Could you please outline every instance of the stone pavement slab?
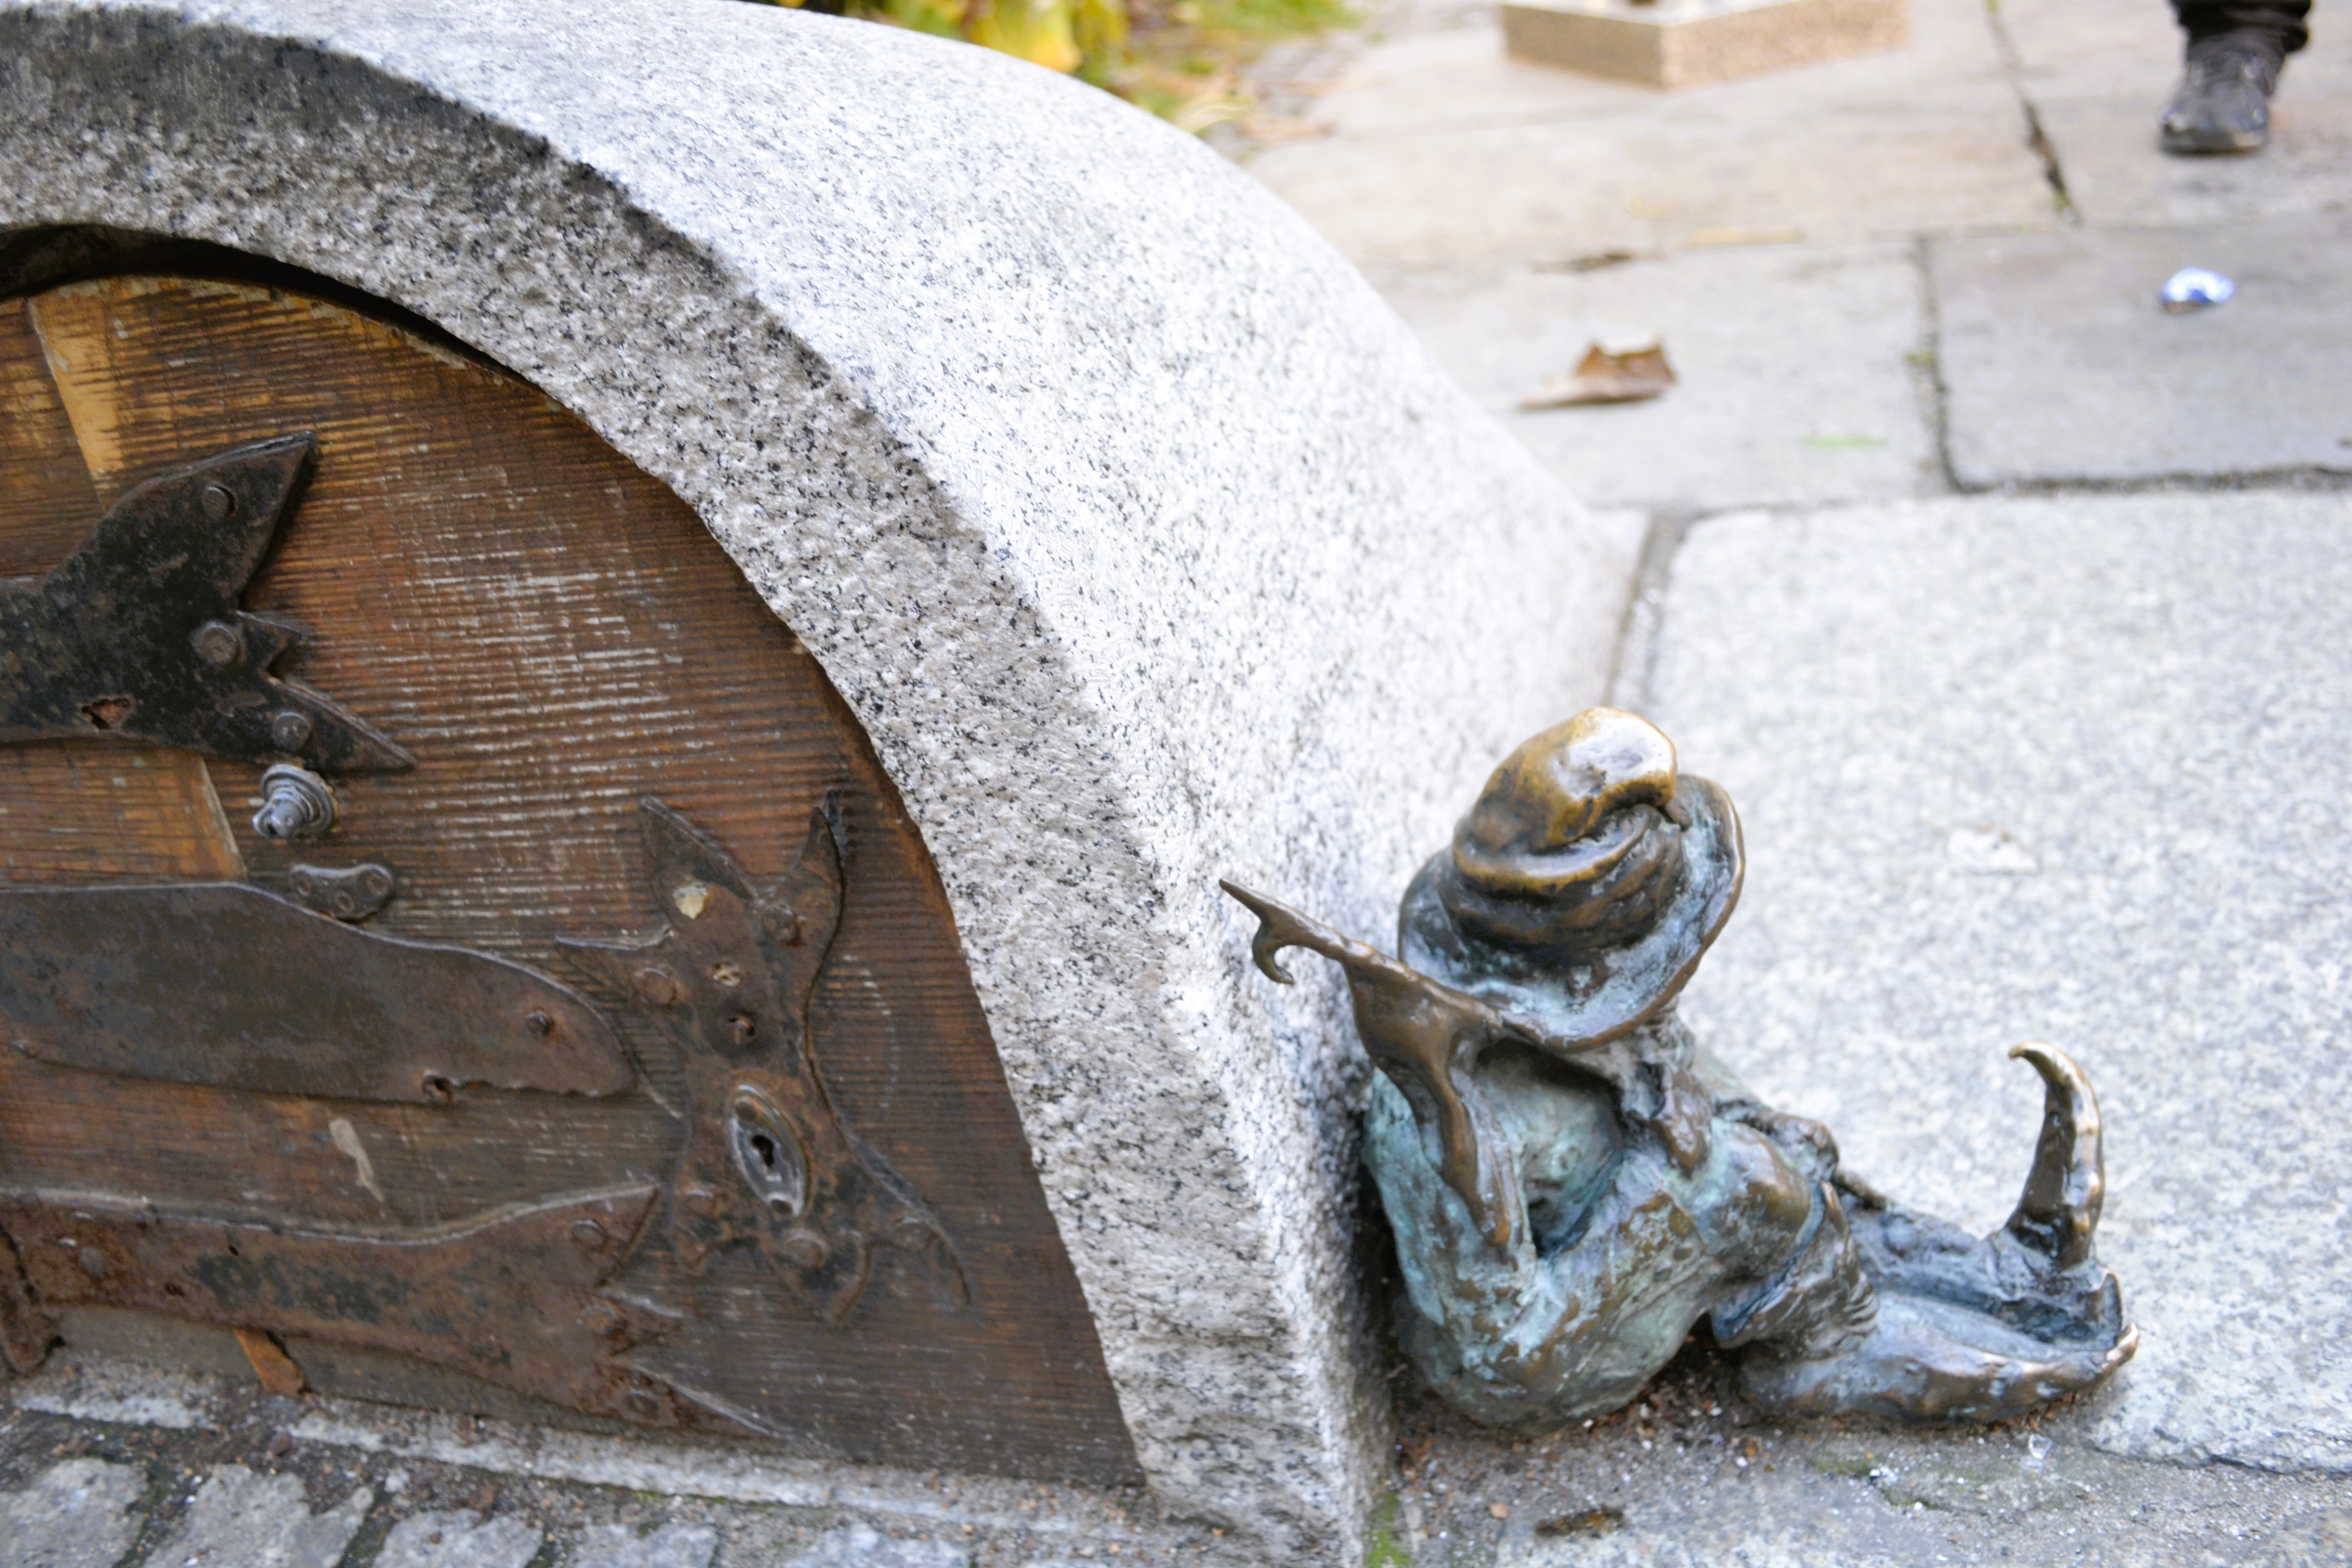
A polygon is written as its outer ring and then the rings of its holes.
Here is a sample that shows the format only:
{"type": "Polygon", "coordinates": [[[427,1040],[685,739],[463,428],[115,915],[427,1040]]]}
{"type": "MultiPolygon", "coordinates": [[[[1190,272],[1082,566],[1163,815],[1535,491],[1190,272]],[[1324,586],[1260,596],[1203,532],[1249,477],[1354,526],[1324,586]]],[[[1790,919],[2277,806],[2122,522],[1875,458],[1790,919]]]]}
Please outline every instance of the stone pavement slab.
{"type": "Polygon", "coordinates": [[[2018,1039],[2051,1039],[2078,1058],[2101,1094],[2108,1132],[2106,1217],[2098,1239],[2144,1336],[2137,1360],[2048,1429],[2123,1455],[2352,1473],[2352,1191],[2340,1153],[2352,1126],[2352,795],[2351,494],[2272,491],[2019,500],[1984,498],[1776,516],[1741,513],[1696,525],[1675,558],[1645,702],[1692,772],[1722,780],[1742,809],[1751,858],[1742,906],[1688,994],[1689,1021],[1769,1098],[1834,1128],[1855,1171],[1901,1198],[1985,1231],[2005,1217],[2027,1166],[2039,1118],[2039,1085],[2002,1052],[2018,1039]],[[2005,836],[2022,854],[1987,854],[2005,836]]]}
{"type": "Polygon", "coordinates": [[[2255,474],[2312,468],[2352,470],[2352,400],[2346,396],[2346,366],[2352,363],[2352,276],[2344,266],[2345,223],[2324,218],[2269,220],[2195,230],[2100,231],[1934,241],[1930,248],[1952,469],[1962,485],[2255,474]],[[2235,279],[2238,292],[2228,304],[2182,316],[2164,312],[2157,289],[2181,265],[2211,267],[2235,279]]]}
{"type": "Polygon", "coordinates": [[[569,1568],[709,1568],[717,1545],[718,1531],[709,1526],[669,1522],[646,1531],[623,1524],[596,1525],[583,1531],[569,1559],[569,1568]]]}
{"type": "Polygon", "coordinates": [[[1696,1350],[1677,1359],[1631,1409],[1549,1439],[1477,1431],[1410,1398],[1397,1502],[1383,1522],[1387,1537],[1420,1568],[1932,1568],[1947,1564],[2002,1568],[2208,1568],[2214,1564],[2339,1568],[2352,1552],[2352,1483],[2340,1477],[2282,1476],[2228,1465],[2196,1468],[2116,1457],[2024,1424],[1986,1431],[1904,1430],[1859,1422],[1776,1426],[1736,1398],[1730,1360],[1696,1350]]]}
{"type": "Polygon", "coordinates": [[[374,1568],[525,1568],[540,1552],[545,1541],[541,1531],[513,1516],[484,1519],[460,1511],[432,1511],[412,1515],[392,1526],[375,1559],[374,1568]]]}
{"type": "Polygon", "coordinates": [[[21,1489],[0,1496],[0,1568],[112,1568],[137,1538],[143,1518],[137,1506],[143,1500],[149,1480],[142,1468],[89,1458],[71,1458],[49,1467],[21,1489]]]}
{"type": "Polygon", "coordinates": [[[333,1509],[314,1514],[308,1506],[301,1482],[292,1475],[265,1475],[238,1465],[225,1465],[205,1478],[173,1532],[152,1556],[159,1568],[335,1568],[375,1501],[373,1489],[362,1484],[333,1509]]]}
{"type": "Polygon", "coordinates": [[[790,1564],[790,1568],[970,1568],[971,1552],[951,1542],[929,1538],[909,1538],[883,1532],[862,1521],[856,1521],[824,1533],[790,1564]]]}
{"type": "Polygon", "coordinates": [[[2182,41],[2165,7],[2137,0],[2003,0],[1998,14],[2020,58],[2020,84],[2052,141],[2074,208],[2090,226],[2198,226],[2352,210],[2352,63],[2340,11],[2315,12],[2315,42],[2289,61],[2274,107],[2272,145],[2252,157],[2187,159],[2166,156],[2156,146],[2155,117],[2179,79],[2182,41]]]}
{"type": "Polygon", "coordinates": [[[1927,392],[1912,359],[1927,343],[1922,271],[1912,246],[1875,243],[1844,247],[1781,247],[1713,250],[1567,274],[1511,269],[1486,282],[1402,277],[1387,296],[1444,366],[1591,505],[1686,510],[1912,494],[1943,486],[1927,392]],[[1517,404],[1546,377],[1574,365],[1591,341],[1633,342],[1661,339],[1680,381],[1661,399],[1637,404],[1518,413],[1517,404]]]}
{"type": "Polygon", "coordinates": [[[1507,58],[1491,13],[1463,26],[1413,31],[1408,10],[1396,35],[1362,53],[1315,110],[1334,134],[1264,152],[1250,167],[1379,282],[1396,272],[1549,260],[1612,248],[1660,252],[1728,231],[1788,231],[1822,245],[1938,232],[2053,226],[2058,215],[1979,0],[1913,0],[1916,42],[1906,51],[1670,94],[1507,58]]]}

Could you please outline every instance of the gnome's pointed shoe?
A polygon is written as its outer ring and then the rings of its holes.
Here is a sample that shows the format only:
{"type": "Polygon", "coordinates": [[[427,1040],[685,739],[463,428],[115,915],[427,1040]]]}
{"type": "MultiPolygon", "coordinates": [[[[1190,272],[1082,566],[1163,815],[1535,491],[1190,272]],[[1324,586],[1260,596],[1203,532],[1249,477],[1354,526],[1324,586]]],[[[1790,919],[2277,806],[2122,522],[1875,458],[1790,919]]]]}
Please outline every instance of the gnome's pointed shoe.
{"type": "MultiPolygon", "coordinates": [[[[1755,1342],[1742,1366],[1742,1387],[1765,1408],[1790,1414],[1865,1413],[1912,1423],[2011,1417],[2098,1383],[2134,1353],[2137,1333],[2125,1323],[2116,1278],[2095,1260],[2092,1245],[2105,1187],[2099,1113],[2088,1081],[2071,1059],[2046,1045],[2015,1047],[2045,1079],[2045,1115],[2035,1160],[2016,1210],[2003,1228],[1982,1239],[1847,1184],[1851,1205],[1837,1201],[1810,1251],[1828,1258],[1843,1236],[1846,1260],[1811,1264],[1810,1307],[1777,1333],[1771,1325],[1729,1324],[1738,1342],[1755,1342]]],[[[1809,1268],[1801,1250],[1791,1281],[1809,1268]]],[[[1768,1300],[1754,1315],[1768,1318],[1775,1303],[1768,1300]]]]}

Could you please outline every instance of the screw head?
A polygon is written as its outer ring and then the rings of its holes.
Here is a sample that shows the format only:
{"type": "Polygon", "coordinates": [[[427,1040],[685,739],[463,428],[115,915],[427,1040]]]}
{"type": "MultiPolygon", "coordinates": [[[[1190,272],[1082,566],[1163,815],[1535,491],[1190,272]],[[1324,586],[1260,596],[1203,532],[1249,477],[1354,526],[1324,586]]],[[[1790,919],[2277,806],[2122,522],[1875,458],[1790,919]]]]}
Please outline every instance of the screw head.
{"type": "Polygon", "coordinates": [[[761,906],[759,916],[762,930],[771,939],[784,946],[799,945],[803,934],[803,922],[798,912],[788,904],[771,902],[761,906]]]}
{"type": "Polygon", "coordinates": [[[215,668],[227,668],[240,661],[245,652],[242,635],[235,626],[219,620],[209,620],[198,626],[191,636],[190,641],[194,650],[205,662],[215,668]]]}
{"type": "Polygon", "coordinates": [[[727,1026],[730,1041],[739,1048],[750,1047],[756,1035],[756,1021],[748,1014],[738,1014],[728,1019],[727,1026]]]}
{"type": "Polygon", "coordinates": [[[526,1026],[533,1037],[544,1037],[553,1034],[556,1021],[544,1010],[533,1009],[527,1014],[524,1020],[526,1026]]]}
{"type": "Polygon", "coordinates": [[[634,975],[633,982],[637,994],[646,1003],[653,1005],[667,1005],[677,1000],[679,988],[674,977],[666,970],[659,967],[648,967],[640,970],[634,975]]]}
{"type": "Polygon", "coordinates": [[[583,1218],[574,1223],[571,1230],[571,1239],[583,1252],[593,1253],[604,1248],[607,1242],[607,1234],[598,1222],[590,1218],[583,1218]]]}
{"type": "Polygon", "coordinates": [[[823,1238],[814,1233],[807,1230],[797,1230],[784,1237],[779,1244],[781,1252],[788,1261],[803,1269],[814,1269],[824,1264],[831,1251],[823,1238]]]}
{"type": "Polygon", "coordinates": [[[279,751],[289,752],[299,752],[311,739],[314,727],[310,716],[298,710],[289,710],[277,714],[272,718],[270,732],[273,743],[279,751]]]}
{"type": "Polygon", "coordinates": [[[236,499],[233,493],[222,485],[206,485],[202,494],[201,502],[204,512],[212,522],[218,523],[225,521],[236,510],[236,499]]]}

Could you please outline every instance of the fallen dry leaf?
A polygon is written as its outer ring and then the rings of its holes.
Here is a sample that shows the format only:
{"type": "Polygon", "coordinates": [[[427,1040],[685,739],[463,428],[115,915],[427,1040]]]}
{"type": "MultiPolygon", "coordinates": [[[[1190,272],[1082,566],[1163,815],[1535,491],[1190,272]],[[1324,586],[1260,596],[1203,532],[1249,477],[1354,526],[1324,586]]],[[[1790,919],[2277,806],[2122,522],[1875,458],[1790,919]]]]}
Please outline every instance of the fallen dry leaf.
{"type": "Polygon", "coordinates": [[[291,1397],[307,1392],[306,1376],[275,1336],[258,1329],[236,1328],[233,1331],[261,1384],[272,1394],[291,1397]]]}
{"type": "Polygon", "coordinates": [[[1677,381],[1658,342],[1622,353],[1612,353],[1594,342],[1572,374],[1549,379],[1537,392],[1523,399],[1518,406],[1524,411],[1636,401],[1658,396],[1677,381]]]}
{"type": "Polygon", "coordinates": [[[1535,1527],[1534,1533],[1539,1537],[1554,1538],[1580,1535],[1606,1535],[1624,1527],[1625,1516],[1622,1509],[1605,1505],[1541,1521],[1535,1527]]]}
{"type": "Polygon", "coordinates": [[[1633,252],[1622,249],[1608,249],[1556,259],[1540,260],[1531,264],[1531,269],[1539,272],[1578,273],[1597,270],[1634,261],[1637,258],[1633,252]]]}

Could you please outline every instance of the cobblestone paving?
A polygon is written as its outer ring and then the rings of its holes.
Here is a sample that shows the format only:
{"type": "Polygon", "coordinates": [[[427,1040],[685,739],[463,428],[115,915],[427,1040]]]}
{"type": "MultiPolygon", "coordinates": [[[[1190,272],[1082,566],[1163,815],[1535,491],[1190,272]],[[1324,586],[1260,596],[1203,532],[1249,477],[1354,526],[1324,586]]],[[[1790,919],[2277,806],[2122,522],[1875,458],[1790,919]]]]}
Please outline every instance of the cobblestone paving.
{"type": "MultiPolygon", "coordinates": [[[[870,1470],[830,1470],[803,1505],[698,1493],[728,1489],[792,1493],[788,1466],[730,1449],[715,1464],[692,1448],[675,1452],[668,1473],[624,1459],[625,1484],[597,1484],[547,1472],[581,1468],[560,1434],[307,1396],[280,1398],[238,1380],[193,1377],[119,1362],[85,1373],[61,1350],[36,1381],[5,1385],[16,1405],[0,1407],[0,1568],[1068,1568],[1081,1563],[1222,1566],[1244,1561],[1213,1527],[1160,1519],[1142,1494],[870,1470]],[[457,1462],[450,1453],[478,1452],[482,1463],[457,1462]]],[[[614,1446],[642,1461],[653,1445],[614,1446]]]]}
{"type": "MultiPolygon", "coordinates": [[[[1882,1568],[1927,1564],[2314,1567],[2352,1563],[2352,1479],[2118,1459],[2083,1442],[2081,1410],[1959,1436],[1894,1432],[1864,1424],[1779,1427],[1741,1404],[1719,1359],[1697,1347],[1672,1365],[1634,1408],[1543,1441],[1474,1430],[1409,1393],[1395,1485],[1377,1521],[1370,1568],[1882,1568]]],[[[0,1421],[0,1568],[1223,1568],[1253,1561],[1208,1528],[1158,1518],[1141,1496],[1106,1499],[1065,1489],[907,1477],[894,1498],[877,1482],[857,1502],[793,1506],[579,1482],[383,1451],[416,1430],[394,1412],[370,1426],[368,1409],[220,1385],[191,1406],[193,1425],[131,1425],[19,1408],[0,1421]],[[322,1415],[379,1447],[290,1437],[322,1415]]],[[[485,1452],[517,1435],[481,1424],[485,1452]]]]}

